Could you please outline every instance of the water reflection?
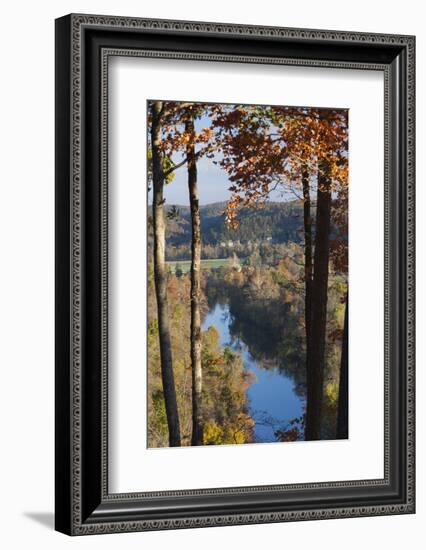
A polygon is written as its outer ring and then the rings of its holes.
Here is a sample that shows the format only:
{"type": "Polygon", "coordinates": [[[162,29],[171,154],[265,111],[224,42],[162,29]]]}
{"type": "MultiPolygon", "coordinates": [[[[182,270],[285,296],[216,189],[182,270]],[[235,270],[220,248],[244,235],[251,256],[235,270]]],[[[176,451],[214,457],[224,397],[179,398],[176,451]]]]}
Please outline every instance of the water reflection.
{"type": "MultiPolygon", "coordinates": [[[[249,406],[249,413],[255,422],[254,435],[256,442],[270,442],[277,441],[276,430],[286,428],[291,420],[302,415],[303,411],[303,398],[300,390],[293,377],[286,373],[282,366],[272,359],[264,360],[255,359],[249,349],[250,342],[244,342],[241,334],[237,337],[232,334],[233,320],[228,303],[216,303],[210,309],[203,320],[202,327],[206,331],[210,326],[214,326],[218,331],[220,338],[220,344],[222,348],[228,347],[241,355],[245,369],[255,375],[255,380],[249,387],[247,391],[249,406]]],[[[256,353],[256,358],[260,355],[256,353]]]]}

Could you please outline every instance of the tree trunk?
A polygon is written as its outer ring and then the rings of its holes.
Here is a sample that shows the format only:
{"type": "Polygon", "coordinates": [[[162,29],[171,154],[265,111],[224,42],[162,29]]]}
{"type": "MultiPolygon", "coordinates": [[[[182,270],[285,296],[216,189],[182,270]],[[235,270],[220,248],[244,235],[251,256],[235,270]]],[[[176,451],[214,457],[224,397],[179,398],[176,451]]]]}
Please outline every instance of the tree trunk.
{"type": "Polygon", "coordinates": [[[317,201],[316,230],[314,260],[314,270],[312,288],[312,297],[311,355],[309,367],[307,406],[305,433],[305,440],[317,440],[321,438],[321,429],[323,390],[325,359],[328,281],[329,263],[329,244],[331,201],[331,190],[330,167],[324,160],[319,167],[317,201]]]}
{"type": "Polygon", "coordinates": [[[342,343],[342,350],[340,372],[338,406],[337,429],[337,433],[336,435],[337,439],[348,439],[348,322],[348,294],[346,298],[345,316],[344,323],[344,329],[342,343]]]}
{"type": "MultiPolygon", "coordinates": [[[[191,268],[191,316],[190,339],[192,371],[192,437],[191,442],[192,446],[203,445],[203,429],[201,405],[202,398],[201,331],[200,297],[201,289],[201,229],[199,205],[196,162],[194,141],[192,139],[187,146],[187,152],[188,186],[191,212],[192,236],[191,251],[192,255],[191,268]]],[[[185,128],[186,132],[194,132],[194,120],[192,116],[186,123],[185,128]]]]}
{"type": "Polygon", "coordinates": [[[169,445],[173,447],[181,445],[180,428],[174,379],[169,318],[167,295],[167,274],[165,260],[165,235],[164,202],[163,194],[164,182],[161,154],[161,120],[162,102],[153,102],[151,133],[152,158],[153,196],[153,206],[154,258],[154,273],[156,294],[161,366],[161,372],[166,412],[169,434],[169,445]]]}
{"type": "Polygon", "coordinates": [[[310,370],[309,366],[311,358],[311,337],[312,315],[312,229],[311,206],[310,195],[309,172],[304,168],[302,171],[302,181],[304,208],[304,266],[305,288],[305,323],[306,345],[306,385],[308,388],[310,370]]]}

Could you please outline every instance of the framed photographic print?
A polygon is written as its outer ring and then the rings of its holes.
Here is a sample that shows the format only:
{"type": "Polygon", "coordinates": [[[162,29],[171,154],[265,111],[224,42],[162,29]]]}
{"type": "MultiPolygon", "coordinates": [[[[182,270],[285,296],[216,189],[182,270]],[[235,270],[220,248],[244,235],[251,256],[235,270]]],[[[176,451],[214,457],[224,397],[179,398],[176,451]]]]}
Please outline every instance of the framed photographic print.
{"type": "Polygon", "coordinates": [[[56,529],[70,535],[413,513],[414,503],[414,37],[70,14],[56,21],[56,529]]]}

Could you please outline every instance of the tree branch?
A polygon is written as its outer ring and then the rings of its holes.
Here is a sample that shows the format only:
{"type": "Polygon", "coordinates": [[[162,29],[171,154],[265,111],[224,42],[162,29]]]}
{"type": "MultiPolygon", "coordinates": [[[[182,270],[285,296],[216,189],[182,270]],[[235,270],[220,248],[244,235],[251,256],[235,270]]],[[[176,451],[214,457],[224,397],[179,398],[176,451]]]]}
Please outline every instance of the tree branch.
{"type": "Polygon", "coordinates": [[[188,157],[185,157],[182,161],[177,164],[175,164],[167,170],[162,172],[164,173],[162,174],[163,178],[164,179],[173,172],[188,162],[188,157]]]}

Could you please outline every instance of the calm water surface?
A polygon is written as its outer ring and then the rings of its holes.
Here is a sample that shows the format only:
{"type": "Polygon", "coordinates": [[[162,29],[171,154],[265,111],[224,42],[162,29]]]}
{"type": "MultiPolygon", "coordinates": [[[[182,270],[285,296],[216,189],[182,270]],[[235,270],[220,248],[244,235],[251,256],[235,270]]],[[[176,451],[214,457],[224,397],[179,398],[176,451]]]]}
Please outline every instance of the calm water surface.
{"type": "Polygon", "coordinates": [[[255,374],[255,381],[248,387],[247,394],[249,405],[249,414],[255,420],[254,434],[256,442],[271,442],[276,441],[274,430],[287,427],[288,422],[294,418],[302,416],[302,398],[295,393],[294,381],[276,367],[270,365],[266,368],[262,367],[251,355],[247,344],[242,340],[233,338],[230,331],[231,316],[228,304],[221,304],[217,303],[206,315],[202,324],[203,330],[207,330],[210,326],[215,326],[219,333],[222,348],[228,347],[241,355],[246,370],[255,374]]]}

